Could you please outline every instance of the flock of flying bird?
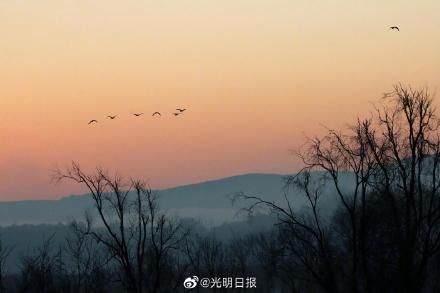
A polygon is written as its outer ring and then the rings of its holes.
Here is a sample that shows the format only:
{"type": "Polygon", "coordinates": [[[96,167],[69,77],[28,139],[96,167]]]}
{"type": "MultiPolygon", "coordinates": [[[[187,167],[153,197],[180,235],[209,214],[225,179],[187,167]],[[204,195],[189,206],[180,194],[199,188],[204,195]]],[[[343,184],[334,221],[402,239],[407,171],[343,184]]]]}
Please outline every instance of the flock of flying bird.
{"type": "MultiPolygon", "coordinates": [[[[176,112],[171,113],[175,116],[177,116],[183,113],[186,109],[184,108],[176,108],[176,112]]],[[[159,117],[163,115],[159,112],[157,111],[152,113],[152,117],[157,116],[159,117]]],[[[388,30],[393,30],[400,31],[399,27],[397,26],[392,26],[388,28],[390,29],[388,30]]],[[[112,120],[118,117],[116,116],[118,115],[107,115],[108,118],[112,120]]],[[[94,123],[98,123],[98,120],[94,119],[93,119],[88,122],[89,125],[94,123]]],[[[131,113],[135,116],[138,117],[143,115],[145,113],[131,113]]]]}
{"type": "MultiPolygon", "coordinates": [[[[186,108],[176,108],[176,112],[171,113],[175,116],[181,115],[185,110],[186,112],[186,108]]],[[[163,115],[160,112],[156,111],[157,112],[153,112],[152,115],[154,117],[159,117],[163,115]]],[[[107,118],[113,120],[117,118],[117,115],[107,115],[107,118]]],[[[142,113],[132,113],[135,117],[139,117],[143,115],[144,115],[143,111],[142,113]]],[[[98,120],[94,119],[93,119],[88,122],[89,125],[94,123],[98,123],[98,120]]]]}

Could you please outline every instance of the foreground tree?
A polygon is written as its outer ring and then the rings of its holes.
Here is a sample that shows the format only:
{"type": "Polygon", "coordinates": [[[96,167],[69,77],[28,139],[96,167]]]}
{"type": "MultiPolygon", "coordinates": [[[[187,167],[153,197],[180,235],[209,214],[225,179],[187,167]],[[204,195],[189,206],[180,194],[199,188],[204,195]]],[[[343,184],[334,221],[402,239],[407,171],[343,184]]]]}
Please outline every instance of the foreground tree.
{"type": "Polygon", "coordinates": [[[119,176],[111,176],[105,171],[98,168],[94,174],[86,174],[77,163],[72,163],[71,167],[64,170],[57,170],[53,176],[56,181],[67,179],[84,184],[90,192],[94,203],[98,221],[95,226],[92,216],[86,216],[85,225],[76,225],[76,232],[88,237],[92,237],[96,242],[104,247],[109,257],[116,262],[118,279],[128,292],[155,292],[164,291],[173,284],[163,282],[165,269],[171,266],[169,262],[173,251],[178,249],[180,243],[188,236],[188,230],[183,227],[180,222],[174,220],[159,211],[156,198],[152,191],[142,181],[136,180],[125,181],[119,176]]]}
{"type": "Polygon", "coordinates": [[[381,292],[385,290],[393,292],[422,292],[426,287],[431,262],[440,249],[440,141],[439,128],[440,124],[432,98],[426,89],[416,90],[398,84],[383,100],[381,105],[376,108],[372,118],[363,120],[359,119],[347,132],[330,130],[326,136],[309,139],[304,149],[298,153],[305,166],[299,174],[288,178],[288,183],[305,194],[308,204],[308,211],[302,212],[288,202],[283,206],[253,196],[241,195],[246,199],[254,201],[250,210],[262,205],[271,208],[279,217],[286,249],[298,264],[294,277],[300,280],[318,284],[326,292],[381,292]],[[329,196],[330,185],[339,207],[333,217],[323,216],[320,206],[322,195],[329,196]],[[323,189],[321,183],[322,179],[326,182],[323,189]]]}

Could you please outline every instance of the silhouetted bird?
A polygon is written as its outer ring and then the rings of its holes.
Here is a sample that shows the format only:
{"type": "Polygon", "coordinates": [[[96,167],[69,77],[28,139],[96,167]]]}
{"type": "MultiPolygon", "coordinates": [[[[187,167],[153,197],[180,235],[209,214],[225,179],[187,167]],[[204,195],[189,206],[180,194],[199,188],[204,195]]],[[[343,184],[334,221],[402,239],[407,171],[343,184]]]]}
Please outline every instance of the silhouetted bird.
{"type": "Polygon", "coordinates": [[[133,113],[134,116],[138,117],[144,114],[145,113],[133,113]]]}
{"type": "Polygon", "coordinates": [[[161,113],[156,111],[156,112],[153,113],[152,116],[158,115],[161,116],[161,113]]]}
{"type": "Polygon", "coordinates": [[[118,115],[111,116],[113,115],[108,115],[107,117],[112,120],[116,118],[117,116],[118,115]]]}
{"type": "Polygon", "coordinates": [[[391,30],[395,30],[400,31],[399,27],[395,26],[391,26],[390,29],[391,30]]]}
{"type": "Polygon", "coordinates": [[[181,113],[185,111],[187,109],[183,108],[183,109],[178,108],[175,110],[177,110],[181,113]]]}
{"type": "Polygon", "coordinates": [[[89,125],[93,123],[98,123],[98,121],[94,119],[92,121],[91,119],[88,123],[89,125]]]}
{"type": "Polygon", "coordinates": [[[174,116],[177,116],[181,114],[182,113],[173,113],[174,116]]]}

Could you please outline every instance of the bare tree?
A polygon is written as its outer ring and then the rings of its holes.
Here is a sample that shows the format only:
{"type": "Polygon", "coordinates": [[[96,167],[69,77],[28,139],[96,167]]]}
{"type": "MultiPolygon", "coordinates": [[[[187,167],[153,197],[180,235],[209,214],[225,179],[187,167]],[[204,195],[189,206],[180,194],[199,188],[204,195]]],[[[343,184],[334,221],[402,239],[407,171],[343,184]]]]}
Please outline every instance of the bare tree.
{"type": "Polygon", "coordinates": [[[439,249],[439,237],[438,222],[440,218],[438,185],[439,181],[438,175],[440,142],[439,137],[439,121],[436,116],[432,98],[426,89],[416,90],[398,84],[376,109],[374,119],[359,120],[350,133],[346,134],[330,130],[328,135],[321,139],[311,139],[305,152],[301,154],[307,170],[323,170],[331,179],[350,223],[351,276],[352,292],[358,292],[360,284],[368,291],[372,291],[371,276],[367,256],[372,252],[367,249],[367,197],[370,191],[383,198],[390,208],[399,253],[398,260],[398,278],[402,281],[400,287],[395,289],[401,292],[418,292],[422,290],[429,258],[439,249]],[[344,190],[341,185],[340,177],[347,172],[354,176],[353,185],[344,190]],[[363,283],[359,284],[359,271],[362,272],[363,283]]]}
{"type": "Polygon", "coordinates": [[[370,128],[365,129],[365,135],[370,149],[374,156],[378,172],[377,180],[373,186],[377,190],[381,192],[389,201],[397,228],[396,234],[399,245],[398,268],[398,277],[402,282],[399,291],[404,292],[419,292],[423,290],[428,266],[432,256],[440,249],[440,220],[439,173],[440,151],[439,120],[437,116],[432,97],[426,89],[417,90],[397,84],[394,89],[393,96],[387,99],[390,104],[377,109],[377,124],[375,129],[370,128]]]}
{"type": "Polygon", "coordinates": [[[69,265],[73,286],[73,290],[76,292],[109,292],[108,285],[111,275],[110,264],[111,260],[106,250],[91,237],[84,233],[85,226],[81,223],[73,222],[70,224],[71,230],[71,235],[68,236],[66,240],[66,250],[70,260],[69,265]]]}
{"type": "MultiPolygon", "coordinates": [[[[230,276],[228,269],[226,245],[216,237],[214,233],[210,233],[206,235],[193,235],[193,237],[186,239],[184,247],[184,253],[187,259],[188,265],[188,275],[207,276],[230,276]]],[[[199,286],[194,289],[198,292],[204,291],[199,286]]],[[[223,289],[213,288],[213,292],[218,292],[223,289]]]]}
{"type": "Polygon", "coordinates": [[[54,249],[53,244],[53,239],[55,235],[54,233],[52,236],[46,239],[40,247],[36,248],[32,254],[24,255],[21,262],[22,266],[21,272],[18,281],[18,292],[39,292],[43,293],[50,292],[64,292],[69,290],[70,284],[64,266],[64,262],[62,256],[62,248],[54,249]]]}
{"type": "Polygon", "coordinates": [[[282,268],[287,269],[289,277],[293,283],[289,285],[292,290],[298,286],[297,282],[306,282],[318,284],[319,287],[326,292],[338,292],[338,283],[335,275],[336,269],[334,259],[334,249],[332,243],[332,235],[326,225],[319,212],[319,201],[321,184],[312,184],[310,173],[305,171],[293,178],[288,178],[288,183],[302,188],[305,192],[303,193],[310,208],[310,212],[306,213],[299,211],[291,206],[286,193],[286,200],[287,206],[284,207],[273,202],[267,201],[258,196],[248,195],[243,193],[237,194],[237,198],[245,199],[252,202],[250,206],[244,210],[252,214],[259,207],[267,207],[278,216],[278,225],[280,232],[280,240],[283,244],[283,251],[284,257],[293,265],[282,268]]]}
{"type": "Polygon", "coordinates": [[[68,179],[85,185],[89,190],[93,199],[99,222],[95,226],[91,217],[86,217],[86,222],[82,233],[93,238],[97,242],[105,247],[108,253],[117,263],[120,268],[119,280],[129,292],[158,292],[167,284],[162,284],[165,262],[171,251],[177,249],[179,244],[186,236],[188,232],[180,223],[171,219],[159,211],[156,198],[151,189],[146,186],[142,181],[136,180],[125,181],[119,175],[111,176],[105,171],[99,168],[91,175],[85,173],[76,162],[65,170],[57,170],[53,176],[56,181],[68,179]]]}
{"type": "MultiPolygon", "coordinates": [[[[332,130],[323,138],[314,138],[309,140],[305,151],[297,153],[303,161],[305,165],[303,172],[324,171],[323,175],[327,181],[330,180],[339,199],[339,203],[344,211],[348,216],[347,220],[350,224],[350,229],[347,240],[347,244],[350,248],[349,267],[350,269],[349,276],[352,292],[358,292],[359,285],[359,271],[363,273],[364,285],[367,291],[371,290],[370,274],[367,262],[368,252],[365,246],[366,224],[365,220],[366,212],[365,207],[370,183],[375,173],[375,166],[374,155],[368,145],[366,130],[370,129],[371,124],[371,120],[358,120],[356,124],[350,128],[350,132],[346,134],[332,130]],[[345,175],[345,181],[347,181],[347,175],[351,185],[348,189],[341,180],[345,175]]],[[[304,183],[301,187],[308,194],[307,187],[304,183]]],[[[314,209],[317,204],[316,202],[310,205],[314,209]]],[[[298,178],[292,177],[293,182],[298,178]]]]}
{"type": "Polygon", "coordinates": [[[346,131],[329,130],[327,135],[309,139],[305,146],[298,154],[305,166],[299,174],[288,178],[287,184],[294,186],[305,194],[309,208],[307,213],[299,213],[298,209],[292,208],[288,198],[286,208],[258,197],[245,195],[246,199],[254,201],[250,209],[263,205],[272,209],[279,217],[280,227],[287,230],[283,233],[287,248],[303,266],[306,275],[296,272],[296,278],[310,278],[328,292],[348,291],[353,292],[377,292],[383,285],[386,277],[376,274],[380,261],[387,272],[388,284],[396,292],[421,292],[424,288],[430,261],[440,248],[440,178],[439,174],[440,150],[439,122],[432,98],[426,89],[417,90],[397,84],[393,91],[383,98],[382,104],[376,108],[371,119],[359,120],[346,131]],[[326,180],[326,189],[333,188],[339,207],[334,219],[324,219],[319,211],[319,204],[322,190],[313,187],[316,180],[326,180]],[[372,215],[381,216],[386,223],[380,225],[372,215]],[[372,257],[380,251],[384,254],[379,257],[372,257]],[[373,206],[380,203],[380,207],[373,206]]]}
{"type": "MultiPolygon", "coordinates": [[[[258,279],[264,280],[264,283],[259,281],[259,288],[260,288],[267,292],[274,291],[282,287],[282,281],[281,274],[283,259],[283,247],[278,238],[278,229],[274,229],[267,233],[261,233],[249,236],[250,240],[254,241],[254,248],[252,252],[258,271],[260,275],[258,279]]],[[[293,288],[289,288],[290,290],[294,292],[293,288]]]]}
{"type": "Polygon", "coordinates": [[[229,265],[229,269],[231,272],[231,276],[245,276],[254,275],[253,269],[254,269],[256,265],[253,260],[254,253],[255,247],[256,242],[253,235],[239,236],[235,235],[228,245],[227,250],[227,258],[229,265]]]}
{"type": "Polygon", "coordinates": [[[12,251],[12,248],[4,245],[2,240],[0,236],[0,293],[6,292],[5,289],[4,281],[4,277],[6,274],[6,261],[12,251]]]}

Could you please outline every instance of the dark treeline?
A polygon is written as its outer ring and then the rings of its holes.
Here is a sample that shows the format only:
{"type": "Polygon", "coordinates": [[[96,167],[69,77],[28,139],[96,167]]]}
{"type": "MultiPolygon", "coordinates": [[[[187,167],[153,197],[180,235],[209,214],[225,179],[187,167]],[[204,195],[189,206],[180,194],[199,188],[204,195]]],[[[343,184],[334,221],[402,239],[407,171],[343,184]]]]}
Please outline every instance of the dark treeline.
{"type": "MultiPolygon", "coordinates": [[[[267,201],[263,197],[238,193],[235,199],[245,201],[248,206],[247,212],[253,213],[258,209],[269,209],[277,219],[271,231],[241,235],[225,239],[187,224],[162,212],[157,204],[157,198],[143,182],[134,180],[128,181],[99,169],[88,175],[76,164],[55,174],[57,180],[72,180],[88,186],[99,216],[95,219],[86,214],[83,221],[71,223],[71,231],[63,245],[53,246],[50,238],[37,249],[22,258],[20,272],[4,275],[4,263],[10,251],[10,247],[0,246],[0,285],[3,292],[184,292],[183,282],[188,276],[211,277],[256,277],[258,292],[440,292],[440,284],[437,280],[440,273],[440,144],[439,121],[430,92],[397,85],[383,100],[368,119],[360,119],[346,131],[329,130],[325,137],[311,138],[298,154],[304,163],[304,169],[294,176],[286,178],[286,188],[290,188],[284,204],[267,201]],[[334,190],[337,208],[330,213],[321,204],[329,189],[334,190]],[[307,205],[299,209],[291,204],[290,196],[306,197],[307,205]],[[348,185],[341,179],[350,178],[348,185]]],[[[215,288],[213,292],[231,292],[240,290],[215,288]]],[[[206,291],[199,286],[193,289],[196,293],[206,291]]]]}
{"type": "Polygon", "coordinates": [[[270,207],[279,217],[284,256],[290,259],[291,275],[294,291],[301,292],[439,292],[440,204],[440,144],[439,121],[432,98],[427,90],[418,90],[397,84],[392,92],[386,94],[381,104],[375,108],[370,118],[364,120],[358,119],[357,123],[344,132],[331,130],[323,137],[310,139],[298,154],[306,166],[299,174],[288,179],[287,183],[300,189],[309,202],[307,213],[299,213],[289,205],[285,208],[257,197],[246,195],[241,196],[253,202],[249,211],[259,206],[270,207]],[[323,217],[320,202],[324,189],[330,186],[335,190],[338,209],[331,217],[323,217]],[[351,175],[350,186],[343,186],[341,179],[346,173],[351,175]],[[319,176],[313,171],[320,171],[319,176]]]}

